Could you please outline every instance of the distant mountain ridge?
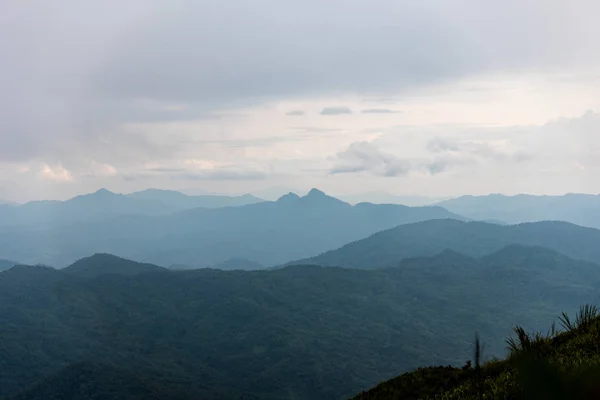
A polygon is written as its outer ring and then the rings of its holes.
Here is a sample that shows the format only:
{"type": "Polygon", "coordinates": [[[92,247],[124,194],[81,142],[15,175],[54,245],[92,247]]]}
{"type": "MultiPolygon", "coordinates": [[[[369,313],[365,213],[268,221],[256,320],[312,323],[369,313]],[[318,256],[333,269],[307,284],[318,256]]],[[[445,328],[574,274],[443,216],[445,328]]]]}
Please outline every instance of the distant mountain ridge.
{"type": "Polygon", "coordinates": [[[257,203],[265,201],[250,194],[246,194],[238,196],[210,195],[188,195],[177,191],[156,189],[147,189],[145,190],[131,193],[127,195],[130,198],[149,201],[157,201],[181,210],[201,207],[204,208],[216,208],[234,206],[239,206],[257,203]]]}
{"type": "Polygon", "coordinates": [[[337,249],[326,252],[317,256],[288,263],[288,265],[309,264],[366,269],[381,268],[397,265],[402,259],[420,256],[431,256],[448,248],[469,256],[478,257],[495,252],[506,246],[515,244],[546,247],[570,257],[600,263],[600,230],[582,227],[564,222],[542,222],[505,226],[481,222],[469,222],[447,219],[445,220],[433,220],[403,225],[377,233],[367,238],[350,243],[337,249]]]}
{"type": "Polygon", "coordinates": [[[570,193],[562,196],[539,196],[522,194],[513,196],[508,196],[500,194],[493,194],[485,196],[464,196],[435,203],[439,206],[466,217],[478,220],[499,220],[512,224],[526,222],[532,222],[548,220],[557,220],[569,222],[583,226],[600,228],[600,195],[570,193]]]}
{"type": "Polygon", "coordinates": [[[259,202],[263,200],[250,195],[246,195],[234,197],[210,195],[198,196],[190,196],[179,192],[155,189],[150,189],[129,194],[122,194],[114,193],[105,189],[100,189],[96,192],[77,196],[65,201],[50,200],[34,201],[19,205],[0,205],[0,227],[29,226],[53,226],[68,223],[88,222],[104,218],[122,215],[164,215],[188,209],[201,207],[212,208],[246,205],[259,202]]]}
{"type": "Polygon", "coordinates": [[[211,268],[225,270],[261,270],[266,268],[263,265],[247,259],[237,257],[233,257],[225,261],[212,265],[211,268]]]}
{"type": "Polygon", "coordinates": [[[0,271],[2,271],[10,268],[19,263],[12,261],[8,260],[0,259],[0,271]]]}
{"type": "MultiPolygon", "coordinates": [[[[60,268],[92,253],[107,253],[161,265],[175,265],[208,266],[220,263],[234,257],[247,259],[267,267],[317,254],[401,224],[440,218],[463,218],[440,207],[415,207],[361,203],[353,206],[313,188],[306,196],[288,194],[273,202],[260,202],[236,207],[208,208],[193,208],[166,215],[148,215],[132,214],[98,218],[92,221],[76,223],[62,223],[42,229],[5,229],[0,232],[0,257],[19,260],[29,263],[43,262],[60,268]]],[[[126,201],[137,201],[126,196],[126,201]]]]}

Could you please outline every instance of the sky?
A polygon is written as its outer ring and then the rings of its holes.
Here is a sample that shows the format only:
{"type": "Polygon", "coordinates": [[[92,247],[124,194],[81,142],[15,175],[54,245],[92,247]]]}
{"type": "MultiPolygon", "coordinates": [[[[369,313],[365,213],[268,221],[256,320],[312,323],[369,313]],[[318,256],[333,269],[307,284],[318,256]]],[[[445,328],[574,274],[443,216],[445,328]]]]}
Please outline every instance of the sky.
{"type": "Polygon", "coordinates": [[[57,1],[5,0],[0,3],[0,161],[0,200],[22,202],[34,199],[63,199],[102,188],[125,193],[152,187],[199,193],[255,194],[269,196],[316,187],[336,195],[384,192],[397,195],[442,197],[469,194],[506,193],[559,194],[571,192],[600,193],[600,23],[600,2],[593,0],[413,0],[352,0],[254,1],[152,0],[57,1]]]}

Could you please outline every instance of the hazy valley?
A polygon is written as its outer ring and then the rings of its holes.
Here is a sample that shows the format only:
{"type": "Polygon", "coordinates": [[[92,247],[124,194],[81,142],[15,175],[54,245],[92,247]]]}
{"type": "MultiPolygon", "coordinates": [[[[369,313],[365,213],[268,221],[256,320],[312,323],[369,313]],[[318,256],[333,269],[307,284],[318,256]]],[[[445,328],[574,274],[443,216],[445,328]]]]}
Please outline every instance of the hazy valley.
{"type": "Polygon", "coordinates": [[[166,194],[159,191],[142,192],[143,203],[119,208],[113,204],[142,201],[135,195],[124,196],[103,191],[50,205],[67,214],[74,202],[78,206],[70,219],[38,220],[2,228],[0,275],[0,351],[3,374],[0,380],[0,398],[26,400],[69,398],[144,398],[285,399],[345,399],[399,374],[426,365],[461,365],[471,359],[475,332],[483,339],[485,360],[507,355],[505,342],[514,324],[522,324],[528,331],[546,329],[560,311],[575,312],[581,304],[598,303],[600,278],[600,231],[566,222],[547,221],[510,225],[473,221],[439,207],[408,207],[399,205],[362,203],[352,206],[315,189],[302,197],[289,193],[278,200],[232,205],[241,198],[210,199],[215,208],[197,207],[198,199],[167,192],[165,198],[177,199],[173,205],[147,209],[140,205],[166,194]],[[32,260],[56,266],[75,257],[82,257],[65,268],[18,265],[13,260],[32,260]],[[87,395],[72,384],[84,381],[87,395]]]}

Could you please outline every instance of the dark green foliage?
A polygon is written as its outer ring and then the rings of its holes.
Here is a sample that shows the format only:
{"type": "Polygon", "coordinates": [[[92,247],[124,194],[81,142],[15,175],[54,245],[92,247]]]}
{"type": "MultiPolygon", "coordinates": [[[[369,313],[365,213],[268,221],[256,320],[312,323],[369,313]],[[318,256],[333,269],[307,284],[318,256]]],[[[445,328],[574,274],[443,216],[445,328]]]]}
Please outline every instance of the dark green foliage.
{"type": "Polygon", "coordinates": [[[108,254],[97,254],[80,260],[67,267],[62,270],[72,276],[88,279],[96,277],[105,274],[115,274],[132,276],[149,272],[166,272],[166,269],[155,265],[145,263],[141,263],[125,259],[108,254]]]}
{"type": "Polygon", "coordinates": [[[367,269],[395,266],[402,259],[421,256],[430,256],[448,249],[473,257],[481,257],[505,248],[505,258],[509,258],[513,250],[518,257],[519,253],[515,248],[505,247],[512,245],[539,246],[551,249],[574,258],[600,263],[600,230],[582,227],[562,222],[544,222],[505,226],[480,222],[462,222],[457,220],[445,219],[403,225],[377,233],[367,238],[346,245],[336,250],[329,251],[313,258],[306,259],[290,264],[309,264],[367,269]]]}
{"type": "Polygon", "coordinates": [[[446,388],[451,387],[455,387],[473,376],[472,369],[466,368],[456,368],[449,366],[445,367],[436,367],[420,368],[415,371],[405,374],[379,385],[372,389],[357,396],[356,399],[381,400],[390,400],[394,399],[411,400],[434,398],[446,388]]]}
{"type": "MultiPolygon", "coordinates": [[[[552,328],[549,335],[526,333],[522,328],[516,327],[517,339],[508,340],[511,354],[506,360],[489,362],[479,370],[473,369],[468,365],[461,369],[433,367],[420,369],[391,380],[357,396],[355,400],[437,399],[452,400],[468,399],[561,400],[590,400],[600,398],[600,318],[588,312],[586,322],[580,325],[571,325],[572,329],[566,332],[555,332],[552,328]],[[414,385],[414,381],[419,383],[423,386],[414,385]],[[428,380],[421,379],[428,375],[428,380]]],[[[595,306],[583,306],[582,310],[594,310],[595,306]]]]}
{"type": "MultiPolygon", "coordinates": [[[[541,248],[518,247],[478,260],[448,251],[434,257],[405,260],[398,268],[369,271],[299,265],[270,271],[222,271],[216,270],[168,271],[156,267],[141,273],[117,274],[124,269],[111,267],[109,275],[103,273],[102,255],[82,260],[76,267],[86,272],[83,278],[67,271],[41,267],[18,266],[0,274],[0,396],[11,396],[40,382],[61,382],[70,365],[83,362],[101,368],[113,366],[136,375],[135,387],[144,387],[156,379],[163,388],[178,388],[187,393],[220,394],[220,398],[295,399],[343,399],[419,365],[459,365],[473,355],[473,331],[481,336],[480,357],[483,380],[491,370],[484,357],[505,355],[503,341],[512,323],[521,322],[531,331],[548,325],[556,309],[575,310],[583,303],[596,301],[600,278],[597,265],[573,260],[541,248]]],[[[462,369],[447,376],[448,384],[461,381],[466,376],[462,369]]],[[[135,266],[126,260],[111,258],[118,265],[135,266]]],[[[409,385],[416,394],[419,390],[416,384],[409,385]]]]}
{"type": "Polygon", "coordinates": [[[580,328],[586,329],[595,320],[599,313],[599,311],[595,305],[583,305],[577,315],[573,323],[567,313],[563,312],[559,319],[564,329],[568,331],[573,331],[580,328]]]}
{"type": "Polygon", "coordinates": [[[165,381],[158,377],[150,375],[143,375],[133,371],[109,365],[81,362],[70,365],[21,394],[16,396],[13,400],[116,400],[180,400],[196,398],[217,400],[222,393],[191,392],[183,390],[174,382],[165,381]]]}

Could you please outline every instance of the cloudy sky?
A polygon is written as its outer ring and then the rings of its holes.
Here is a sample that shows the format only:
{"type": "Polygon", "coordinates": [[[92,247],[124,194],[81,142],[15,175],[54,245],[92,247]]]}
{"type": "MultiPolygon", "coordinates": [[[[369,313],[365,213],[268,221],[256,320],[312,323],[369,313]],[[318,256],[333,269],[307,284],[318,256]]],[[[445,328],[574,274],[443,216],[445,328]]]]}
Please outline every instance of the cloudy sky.
{"type": "Polygon", "coordinates": [[[103,187],[122,193],[152,187],[202,192],[267,194],[292,189],[302,191],[316,186],[335,195],[379,191],[403,195],[449,196],[462,194],[600,192],[600,23],[600,2],[593,0],[368,0],[252,0],[164,0],[45,1],[5,0],[0,3],[0,163],[0,199],[12,201],[47,198],[64,198],[103,187]]]}

